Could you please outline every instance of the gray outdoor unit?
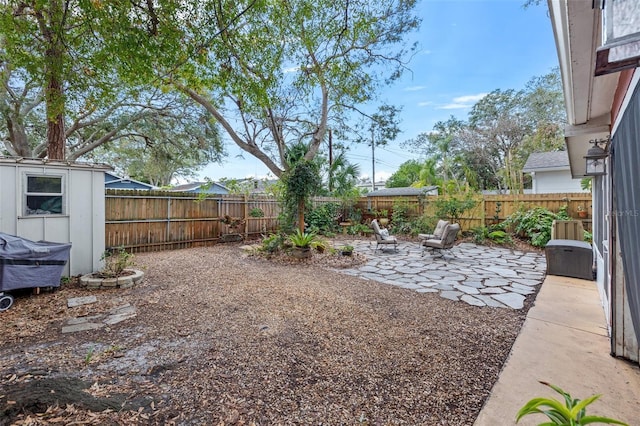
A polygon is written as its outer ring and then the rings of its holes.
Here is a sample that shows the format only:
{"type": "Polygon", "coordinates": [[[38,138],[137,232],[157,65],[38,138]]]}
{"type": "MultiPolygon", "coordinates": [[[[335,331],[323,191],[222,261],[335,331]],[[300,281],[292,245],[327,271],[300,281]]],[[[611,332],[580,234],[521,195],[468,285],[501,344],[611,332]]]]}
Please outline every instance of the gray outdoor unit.
{"type": "Polygon", "coordinates": [[[593,280],[593,253],[591,245],[583,241],[559,239],[550,240],[545,249],[547,268],[547,274],[571,277],[589,280],[593,280]]]}

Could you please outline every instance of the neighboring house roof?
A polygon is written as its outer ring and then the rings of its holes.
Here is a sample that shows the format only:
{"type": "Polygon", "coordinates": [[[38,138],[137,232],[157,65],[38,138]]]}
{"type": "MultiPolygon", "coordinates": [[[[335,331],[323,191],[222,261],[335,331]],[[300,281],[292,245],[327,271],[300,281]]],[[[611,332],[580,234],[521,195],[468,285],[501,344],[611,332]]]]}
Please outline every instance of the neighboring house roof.
{"type": "Polygon", "coordinates": [[[194,182],[175,186],[171,188],[170,191],[177,192],[209,193],[210,194],[228,194],[229,190],[224,186],[218,183],[212,182],[194,182]]]}
{"type": "Polygon", "coordinates": [[[569,159],[567,151],[555,151],[551,152],[532,153],[528,158],[523,168],[523,172],[529,173],[530,172],[548,171],[557,170],[569,170],[570,166],[569,163],[569,159]]]}
{"type": "Polygon", "coordinates": [[[409,196],[432,195],[438,195],[438,186],[427,186],[418,188],[412,187],[390,188],[385,188],[370,192],[364,195],[367,197],[386,196],[388,197],[393,196],[409,196]]]}
{"type": "Polygon", "coordinates": [[[140,190],[152,190],[157,188],[153,185],[128,178],[124,178],[116,175],[110,172],[105,172],[105,189],[117,189],[140,190]]]}

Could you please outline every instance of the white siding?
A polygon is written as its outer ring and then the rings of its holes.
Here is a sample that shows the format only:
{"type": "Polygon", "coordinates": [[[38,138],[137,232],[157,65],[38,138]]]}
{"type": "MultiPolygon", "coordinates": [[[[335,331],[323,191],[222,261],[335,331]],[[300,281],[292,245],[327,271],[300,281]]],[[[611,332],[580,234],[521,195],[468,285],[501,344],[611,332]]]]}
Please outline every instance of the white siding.
{"type": "Polygon", "coordinates": [[[558,171],[536,171],[533,177],[533,193],[560,193],[583,192],[580,183],[580,179],[572,179],[571,176],[570,170],[562,170],[558,171]]]}
{"type": "Polygon", "coordinates": [[[18,236],[36,241],[41,240],[72,244],[69,262],[65,268],[64,275],[76,275],[94,272],[100,268],[100,258],[105,247],[104,224],[105,220],[104,167],[69,165],[62,163],[45,163],[38,160],[25,160],[19,161],[3,158],[0,161],[0,232],[18,236]],[[23,213],[25,173],[34,174],[47,174],[64,176],[64,214],[27,216],[23,213]]]}

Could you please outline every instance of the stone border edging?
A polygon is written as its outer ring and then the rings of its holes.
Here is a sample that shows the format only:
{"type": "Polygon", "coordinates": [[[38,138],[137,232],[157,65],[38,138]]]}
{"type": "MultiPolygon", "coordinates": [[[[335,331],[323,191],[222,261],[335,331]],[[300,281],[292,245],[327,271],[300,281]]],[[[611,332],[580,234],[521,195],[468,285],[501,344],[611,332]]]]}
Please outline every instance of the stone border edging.
{"type": "Polygon", "coordinates": [[[131,269],[126,269],[126,271],[131,271],[133,274],[115,278],[102,278],[94,277],[93,274],[87,274],[80,277],[80,284],[88,289],[115,288],[119,288],[123,289],[130,288],[139,283],[144,278],[144,272],[139,270],[131,269]]]}

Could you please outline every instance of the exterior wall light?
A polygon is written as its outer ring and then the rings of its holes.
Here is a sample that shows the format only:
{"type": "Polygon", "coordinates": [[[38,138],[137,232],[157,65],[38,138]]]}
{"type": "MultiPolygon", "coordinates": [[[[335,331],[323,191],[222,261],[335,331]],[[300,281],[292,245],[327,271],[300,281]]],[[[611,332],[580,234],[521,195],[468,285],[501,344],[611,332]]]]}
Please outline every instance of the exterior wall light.
{"type": "Polygon", "coordinates": [[[604,139],[600,139],[590,140],[589,143],[593,145],[587,152],[584,157],[586,161],[586,170],[585,175],[590,176],[598,176],[606,174],[606,159],[609,155],[609,145],[610,139],[608,137],[604,139]]]}

